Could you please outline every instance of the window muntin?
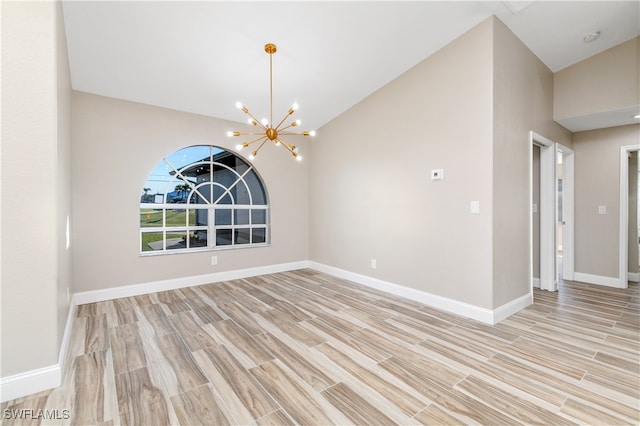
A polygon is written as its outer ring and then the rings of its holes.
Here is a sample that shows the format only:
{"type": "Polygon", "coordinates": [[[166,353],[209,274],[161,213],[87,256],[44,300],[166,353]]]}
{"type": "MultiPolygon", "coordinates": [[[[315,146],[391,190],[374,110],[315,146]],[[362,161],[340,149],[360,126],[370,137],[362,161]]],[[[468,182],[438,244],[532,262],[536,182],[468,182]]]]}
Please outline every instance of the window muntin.
{"type": "Polygon", "coordinates": [[[177,151],[163,159],[152,171],[145,183],[140,203],[140,253],[145,254],[209,250],[228,248],[267,245],[269,232],[268,220],[269,208],[264,184],[253,166],[230,151],[214,146],[192,146],[177,151]]]}

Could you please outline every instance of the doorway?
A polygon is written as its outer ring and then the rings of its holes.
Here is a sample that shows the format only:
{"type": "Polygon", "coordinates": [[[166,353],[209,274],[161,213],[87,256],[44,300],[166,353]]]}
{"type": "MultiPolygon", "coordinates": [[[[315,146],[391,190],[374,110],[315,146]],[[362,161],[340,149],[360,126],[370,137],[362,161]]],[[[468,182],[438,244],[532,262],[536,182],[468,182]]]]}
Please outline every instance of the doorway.
{"type": "Polygon", "coordinates": [[[632,145],[620,147],[620,222],[619,241],[620,245],[619,250],[619,275],[617,288],[628,288],[628,281],[637,281],[640,274],[637,266],[640,262],[637,258],[635,249],[640,242],[638,238],[638,190],[637,186],[640,181],[640,175],[635,174],[638,173],[638,153],[640,150],[640,145],[632,145]]]}
{"type": "Polygon", "coordinates": [[[530,214],[531,248],[530,252],[531,276],[531,285],[542,290],[556,291],[560,280],[573,280],[574,272],[574,264],[573,247],[574,243],[573,222],[573,186],[574,166],[573,151],[534,132],[530,132],[530,195],[531,205],[530,214]],[[539,172],[534,160],[534,154],[536,154],[539,146],[539,172]],[[539,188],[539,196],[535,193],[537,184],[539,188]],[[534,276],[539,267],[539,277],[534,276]],[[539,227],[539,232],[534,233],[535,227],[539,227]]]}

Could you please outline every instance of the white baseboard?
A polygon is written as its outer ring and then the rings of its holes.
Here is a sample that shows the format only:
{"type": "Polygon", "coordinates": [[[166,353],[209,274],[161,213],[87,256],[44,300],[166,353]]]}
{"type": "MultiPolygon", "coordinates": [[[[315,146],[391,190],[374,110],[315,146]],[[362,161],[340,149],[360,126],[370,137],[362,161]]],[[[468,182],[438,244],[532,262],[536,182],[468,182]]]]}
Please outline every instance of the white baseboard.
{"type": "Polygon", "coordinates": [[[595,284],[609,287],[622,288],[626,288],[626,281],[622,285],[618,277],[609,277],[590,274],[583,273],[579,272],[574,272],[574,281],[576,281],[591,284],[595,284]]]}
{"type": "Polygon", "coordinates": [[[54,388],[60,385],[62,376],[59,363],[51,366],[22,373],[0,379],[0,402],[4,402],[49,389],[54,388]]]}
{"type": "Polygon", "coordinates": [[[258,267],[207,274],[138,284],[76,293],[74,295],[74,300],[77,305],[87,304],[120,298],[152,293],[218,282],[251,277],[261,275],[290,271],[309,267],[309,261],[294,262],[258,267]]]}
{"type": "Polygon", "coordinates": [[[534,288],[540,288],[540,278],[534,277],[532,279],[532,284],[534,288]]]}
{"type": "Polygon", "coordinates": [[[627,280],[630,281],[635,282],[639,282],[640,280],[640,273],[636,273],[628,272],[627,276],[627,280]]]}
{"type": "Polygon", "coordinates": [[[488,309],[407,287],[326,265],[311,261],[309,267],[328,274],[402,297],[417,301],[431,307],[492,325],[528,306],[532,303],[532,293],[527,294],[494,310],[488,309]]]}
{"type": "Polygon", "coordinates": [[[496,324],[512,315],[533,304],[533,294],[534,293],[530,292],[499,307],[493,310],[493,321],[491,325],[496,324]]]}
{"type": "Polygon", "coordinates": [[[311,261],[300,261],[288,263],[222,272],[167,280],[82,292],[74,293],[74,304],[78,305],[115,299],[218,282],[289,271],[306,268],[310,268],[396,295],[418,301],[432,307],[489,324],[495,324],[511,315],[528,306],[532,303],[532,293],[526,294],[494,310],[488,309],[381,280],[311,261]]]}
{"type": "Polygon", "coordinates": [[[62,340],[57,364],[51,366],[29,371],[11,376],[0,378],[0,402],[4,402],[60,386],[63,373],[66,367],[67,357],[76,309],[76,307],[72,300],[67,317],[63,338],[62,340]]]}

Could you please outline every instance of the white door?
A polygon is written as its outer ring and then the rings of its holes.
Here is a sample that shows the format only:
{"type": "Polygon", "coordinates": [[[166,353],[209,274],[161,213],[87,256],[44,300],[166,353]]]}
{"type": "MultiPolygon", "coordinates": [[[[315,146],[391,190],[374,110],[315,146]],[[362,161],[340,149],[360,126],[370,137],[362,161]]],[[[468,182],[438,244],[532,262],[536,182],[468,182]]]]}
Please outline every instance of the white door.
{"type": "Polygon", "coordinates": [[[574,158],[572,150],[560,144],[556,144],[556,157],[557,161],[556,166],[556,205],[555,209],[556,215],[556,281],[561,280],[574,280],[574,158]]]}

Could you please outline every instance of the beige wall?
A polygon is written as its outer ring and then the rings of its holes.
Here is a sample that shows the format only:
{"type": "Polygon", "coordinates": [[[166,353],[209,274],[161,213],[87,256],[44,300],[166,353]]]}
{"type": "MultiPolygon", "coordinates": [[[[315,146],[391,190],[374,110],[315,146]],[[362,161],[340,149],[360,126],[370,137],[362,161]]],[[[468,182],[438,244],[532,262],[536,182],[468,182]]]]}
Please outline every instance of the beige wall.
{"type": "Polygon", "coordinates": [[[585,132],[574,133],[575,171],[575,272],[604,277],[617,278],[619,273],[619,218],[620,146],[637,145],[640,140],[640,125],[629,125],[585,132]],[[602,215],[597,212],[600,205],[606,206],[606,214],[602,215]]]}
{"type": "Polygon", "coordinates": [[[313,144],[310,174],[310,201],[311,219],[310,248],[313,261],[486,308],[492,308],[491,186],[492,182],[492,22],[487,20],[445,47],[320,129],[318,142],[313,144]],[[430,181],[431,169],[444,169],[444,181],[430,181]],[[470,214],[471,200],[480,201],[480,214],[470,214]],[[370,269],[370,259],[377,259],[377,269],[370,269]]]}
{"type": "Polygon", "coordinates": [[[640,79],[638,78],[640,65],[640,37],[637,37],[557,72],[554,76],[554,119],[559,120],[608,111],[640,104],[640,79]]]}
{"type": "Polygon", "coordinates": [[[637,274],[640,272],[639,249],[638,226],[638,155],[638,151],[631,152],[631,157],[629,161],[629,192],[628,205],[629,209],[628,216],[628,230],[629,234],[628,245],[628,272],[637,274]]]}
{"type": "Polygon", "coordinates": [[[493,282],[494,288],[493,307],[498,307],[530,292],[530,281],[531,277],[530,258],[532,247],[529,231],[530,209],[530,144],[529,131],[533,131],[559,143],[571,146],[571,136],[569,132],[554,122],[552,117],[553,95],[553,73],[499,20],[495,19],[494,33],[493,116],[493,270],[493,282]]]}
{"type": "Polygon", "coordinates": [[[314,145],[310,179],[311,225],[311,257],[314,261],[486,308],[496,308],[530,292],[530,263],[531,241],[529,233],[530,183],[529,130],[533,131],[571,147],[571,133],[552,121],[553,75],[498,19],[490,18],[479,25],[322,128],[319,143],[314,145]],[[429,170],[444,168],[444,181],[430,181],[429,170]],[[480,201],[480,214],[470,214],[470,201],[480,201]],[[377,259],[377,269],[370,269],[370,259],[377,259]]]}
{"type": "Polygon", "coordinates": [[[2,189],[1,330],[2,340],[0,376],[4,377],[54,365],[58,362],[59,342],[59,315],[66,314],[65,303],[57,305],[58,285],[58,213],[57,195],[66,191],[58,183],[58,122],[57,118],[58,94],[56,42],[61,29],[57,24],[57,4],[53,2],[2,2],[1,18],[2,38],[2,108],[1,185],[2,189]]]}
{"type": "Polygon", "coordinates": [[[56,31],[57,77],[57,162],[56,170],[57,186],[56,196],[57,200],[56,223],[57,236],[56,240],[57,248],[57,288],[58,344],[62,343],[70,304],[70,299],[69,295],[73,292],[71,264],[72,259],[72,247],[67,248],[67,217],[71,218],[71,94],[71,86],[69,65],[61,2],[56,2],[56,31]]]}
{"type": "MultiPolygon", "coordinates": [[[[308,260],[308,206],[307,163],[294,161],[283,149],[269,146],[262,149],[254,164],[266,184],[271,207],[271,247],[140,257],[139,252],[139,203],[145,181],[154,166],[166,156],[186,146],[201,144],[212,144],[233,150],[237,141],[226,137],[226,131],[238,128],[238,124],[217,119],[74,91],[72,98],[73,230],[74,257],[73,268],[74,289],[79,292],[142,283],[304,260],[308,260]],[[211,266],[211,255],[218,255],[218,266],[211,266]]],[[[303,155],[312,141],[300,144],[303,155]]]]}

